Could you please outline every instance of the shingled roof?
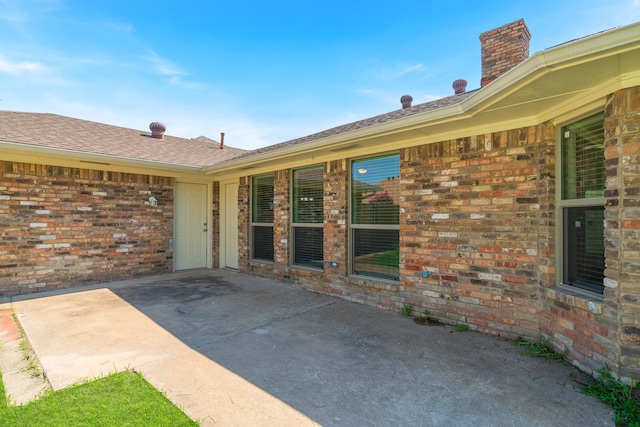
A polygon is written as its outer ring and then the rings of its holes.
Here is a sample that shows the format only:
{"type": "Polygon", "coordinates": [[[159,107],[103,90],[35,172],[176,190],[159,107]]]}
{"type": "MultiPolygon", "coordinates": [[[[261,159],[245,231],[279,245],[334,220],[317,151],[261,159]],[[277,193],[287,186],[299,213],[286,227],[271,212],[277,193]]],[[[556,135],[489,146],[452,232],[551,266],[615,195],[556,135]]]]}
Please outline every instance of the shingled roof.
{"type": "Polygon", "coordinates": [[[111,156],[176,165],[198,167],[210,166],[237,157],[245,152],[244,150],[226,146],[222,150],[219,143],[203,136],[193,139],[187,139],[165,135],[163,139],[151,138],[151,131],[141,131],[52,114],[0,111],[0,141],[5,142],[94,154],[111,156]]]}
{"type": "Polygon", "coordinates": [[[469,97],[479,89],[446,97],[425,103],[420,104],[407,108],[403,108],[369,118],[336,127],[295,139],[246,152],[236,158],[242,158],[286,148],[338,135],[345,134],[349,132],[374,126],[414,115],[439,109],[455,105],[463,101],[469,97]]]}
{"type": "Polygon", "coordinates": [[[187,139],[165,135],[163,139],[151,138],[151,131],[142,131],[52,114],[4,111],[0,111],[0,141],[21,144],[95,154],[150,161],[168,164],[198,167],[213,166],[232,159],[243,158],[294,146],[400,119],[406,117],[458,104],[472,95],[474,90],[406,108],[403,108],[362,120],[339,126],[299,138],[250,151],[226,146],[221,151],[219,143],[203,136],[192,139],[187,139]]]}

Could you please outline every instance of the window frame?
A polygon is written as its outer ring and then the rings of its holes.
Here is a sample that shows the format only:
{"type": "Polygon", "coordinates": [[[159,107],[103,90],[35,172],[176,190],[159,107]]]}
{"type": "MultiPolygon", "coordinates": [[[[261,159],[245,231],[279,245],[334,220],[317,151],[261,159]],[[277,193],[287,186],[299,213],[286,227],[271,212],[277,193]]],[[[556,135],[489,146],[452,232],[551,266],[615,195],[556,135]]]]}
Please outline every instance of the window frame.
{"type": "Polygon", "coordinates": [[[290,228],[291,232],[290,237],[290,263],[292,266],[317,270],[323,270],[324,266],[324,177],[325,169],[323,164],[293,169],[291,172],[291,193],[290,197],[291,203],[291,219],[290,228]],[[308,170],[320,170],[322,175],[321,183],[322,183],[321,197],[322,211],[320,222],[301,222],[297,220],[298,208],[296,202],[298,196],[297,192],[299,188],[296,184],[296,176],[298,172],[310,171],[308,170]],[[310,263],[297,262],[296,257],[296,239],[297,231],[306,229],[321,229],[323,238],[321,247],[322,259],[320,265],[314,265],[310,263]]]}
{"type": "MultiPolygon", "coordinates": [[[[556,225],[556,256],[557,260],[556,271],[556,282],[580,292],[596,295],[602,295],[604,290],[604,270],[607,264],[603,265],[603,283],[590,285],[574,283],[569,280],[570,269],[569,265],[571,261],[570,257],[569,230],[568,218],[570,214],[569,210],[576,208],[586,208],[595,207],[605,209],[604,185],[603,190],[603,195],[595,197],[564,198],[565,188],[563,165],[564,159],[565,129],[573,124],[583,121],[594,119],[598,116],[602,116],[602,122],[604,126],[604,111],[593,111],[592,112],[565,122],[557,127],[556,150],[556,225]]],[[[602,163],[602,171],[605,172],[605,161],[603,154],[602,163]]],[[[604,233],[603,237],[603,260],[606,264],[604,247],[604,233]]],[[[603,145],[605,138],[603,125],[603,145]]]]}
{"type": "Polygon", "coordinates": [[[400,181],[401,157],[399,152],[388,152],[369,156],[350,159],[349,165],[348,194],[348,205],[349,209],[348,222],[348,254],[349,274],[354,277],[385,281],[398,284],[400,277],[400,261],[398,258],[398,268],[397,275],[393,276],[382,274],[378,274],[356,271],[356,239],[355,234],[360,230],[383,231],[397,231],[397,246],[399,251],[400,245],[400,227],[399,214],[397,224],[361,224],[354,221],[356,213],[356,207],[353,200],[354,192],[353,174],[354,166],[358,162],[394,157],[397,157],[398,165],[398,186],[400,181]]]}
{"type": "Polygon", "coordinates": [[[257,175],[250,177],[250,200],[251,204],[250,209],[250,231],[249,235],[250,247],[250,259],[254,261],[273,263],[275,260],[275,245],[272,236],[272,246],[271,250],[272,254],[272,258],[256,257],[256,248],[255,233],[258,228],[271,228],[273,237],[273,232],[275,225],[273,211],[275,193],[275,173],[267,173],[263,174],[257,175]],[[257,221],[257,212],[253,209],[258,209],[258,203],[256,202],[258,195],[257,180],[266,178],[271,177],[272,189],[271,199],[272,221],[270,222],[265,222],[257,221]]]}

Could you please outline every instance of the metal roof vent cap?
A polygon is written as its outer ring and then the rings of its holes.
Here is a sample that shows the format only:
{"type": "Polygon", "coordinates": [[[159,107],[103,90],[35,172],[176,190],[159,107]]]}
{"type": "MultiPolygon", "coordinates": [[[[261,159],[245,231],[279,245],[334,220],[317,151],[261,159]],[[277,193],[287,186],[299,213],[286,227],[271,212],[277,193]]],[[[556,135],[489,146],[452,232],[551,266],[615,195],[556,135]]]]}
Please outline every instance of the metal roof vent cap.
{"type": "Polygon", "coordinates": [[[455,94],[459,94],[467,92],[466,91],[467,81],[463,79],[458,79],[454,81],[452,86],[455,92],[455,94]]]}
{"type": "Polygon", "coordinates": [[[402,105],[402,107],[403,109],[408,108],[410,108],[413,100],[413,97],[410,95],[403,95],[400,100],[402,105]]]}
{"type": "Polygon", "coordinates": [[[163,139],[164,135],[165,130],[166,132],[166,127],[163,123],[159,122],[152,122],[149,126],[150,129],[152,133],[151,136],[152,138],[163,139]]]}

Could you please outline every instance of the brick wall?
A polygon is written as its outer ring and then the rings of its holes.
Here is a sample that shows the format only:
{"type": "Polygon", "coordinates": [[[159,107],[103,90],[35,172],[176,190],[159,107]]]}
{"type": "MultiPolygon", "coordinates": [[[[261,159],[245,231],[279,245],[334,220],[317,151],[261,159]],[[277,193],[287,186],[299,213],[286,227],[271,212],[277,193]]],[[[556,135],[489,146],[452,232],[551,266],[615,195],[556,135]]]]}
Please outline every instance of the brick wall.
{"type": "Polygon", "coordinates": [[[408,148],[401,152],[401,291],[408,303],[426,308],[451,322],[464,322],[473,325],[479,330],[513,337],[519,335],[534,336],[538,334],[538,304],[540,289],[538,243],[540,211],[538,180],[538,154],[547,134],[545,125],[408,148]]]}
{"type": "Polygon", "coordinates": [[[173,179],[161,177],[0,161],[0,294],[15,294],[151,274],[172,272],[173,256],[169,241],[173,233],[173,179]],[[151,206],[148,199],[152,196],[158,200],[158,206],[151,206]]]}
{"type": "Polygon", "coordinates": [[[614,313],[617,308],[617,333],[619,346],[618,363],[620,367],[619,372],[623,377],[640,378],[640,87],[615,92],[608,101],[605,113],[605,152],[606,168],[605,213],[605,242],[606,254],[605,309],[614,313]]]}
{"type": "Polygon", "coordinates": [[[547,289],[542,307],[541,330],[560,352],[567,352],[572,363],[589,374],[607,364],[624,380],[640,377],[640,253],[640,87],[615,92],[607,100],[605,110],[605,171],[606,177],[605,200],[605,289],[601,299],[564,289],[547,289]]]}
{"type": "Polygon", "coordinates": [[[575,293],[570,290],[549,288],[545,291],[540,322],[542,335],[549,339],[558,353],[566,353],[571,363],[588,373],[592,373],[606,364],[616,370],[616,346],[615,341],[617,325],[617,308],[610,306],[605,309],[603,303],[592,299],[580,293],[575,293]]]}
{"type": "MultiPolygon", "coordinates": [[[[556,286],[556,127],[552,122],[530,127],[422,145],[401,149],[400,216],[400,278],[397,282],[349,276],[348,236],[349,159],[329,161],[324,166],[324,269],[320,271],[288,266],[289,171],[276,171],[276,231],[274,236],[277,260],[274,264],[249,261],[248,225],[241,225],[240,269],[258,275],[281,278],[313,291],[340,296],[344,299],[397,311],[405,304],[412,304],[418,313],[427,308],[447,323],[463,322],[480,331],[510,337],[549,338],[558,351],[567,353],[572,363],[587,373],[608,364],[624,378],[640,378],[640,189],[640,87],[616,92],[607,101],[605,113],[606,156],[605,227],[606,274],[604,295],[600,297],[556,286]],[[337,261],[337,268],[328,266],[326,261],[337,261]]],[[[242,197],[241,212],[246,212],[244,223],[248,224],[248,177],[240,180],[242,197]]]]}
{"type": "Polygon", "coordinates": [[[241,244],[242,269],[249,272],[292,280],[305,288],[388,309],[399,310],[405,302],[421,310],[427,308],[449,323],[466,322],[480,330],[512,336],[521,335],[537,337],[539,333],[539,305],[541,280],[548,280],[547,287],[554,282],[554,262],[544,260],[546,274],[539,273],[539,245],[547,254],[554,252],[553,213],[554,207],[553,168],[554,126],[547,125],[413,147],[401,150],[401,223],[400,227],[401,267],[399,282],[374,280],[348,275],[348,159],[326,162],[324,173],[324,270],[320,272],[288,265],[289,172],[276,170],[275,191],[276,227],[274,237],[276,260],[273,265],[248,260],[248,244],[241,244]],[[336,269],[326,265],[326,261],[337,261],[336,269]]]}

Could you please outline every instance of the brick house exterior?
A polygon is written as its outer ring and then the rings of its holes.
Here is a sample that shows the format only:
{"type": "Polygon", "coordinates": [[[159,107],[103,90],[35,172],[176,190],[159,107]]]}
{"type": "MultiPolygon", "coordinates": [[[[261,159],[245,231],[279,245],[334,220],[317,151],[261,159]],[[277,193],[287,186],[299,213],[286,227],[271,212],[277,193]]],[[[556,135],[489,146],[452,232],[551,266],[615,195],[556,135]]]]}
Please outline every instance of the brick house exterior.
{"type": "Polygon", "coordinates": [[[67,287],[90,282],[101,282],[140,275],[168,273],[172,271],[172,249],[164,236],[172,232],[173,206],[173,178],[79,169],[0,161],[2,232],[0,279],[3,293],[18,293],[43,288],[67,287]],[[158,206],[151,207],[147,200],[153,196],[158,200],[158,206]]]}
{"type": "MultiPolygon", "coordinates": [[[[219,209],[213,201],[218,199],[218,183],[202,177],[202,166],[231,158],[244,152],[230,147],[220,150],[220,143],[202,137],[191,140],[166,136],[154,139],[150,133],[47,114],[20,113],[0,111],[0,140],[10,143],[0,149],[0,288],[0,296],[143,276],[171,273],[176,269],[174,265],[175,199],[176,183],[202,183],[211,191],[211,232],[218,235],[219,209]],[[86,159],[81,153],[88,148],[93,150],[86,159]],[[136,158],[121,158],[127,154],[136,158]]],[[[217,266],[217,240],[210,239],[210,259],[209,266],[217,266]]]]}
{"type": "MultiPolygon", "coordinates": [[[[222,268],[228,247],[221,241],[230,201],[236,199],[228,184],[237,188],[237,264],[238,271],[282,280],[310,290],[397,312],[409,303],[419,312],[426,309],[446,324],[465,323],[475,330],[507,337],[547,338],[579,368],[589,374],[607,364],[623,379],[640,379],[640,58],[640,24],[603,32],[529,56],[529,32],[522,19],[480,35],[483,65],[480,89],[417,105],[250,152],[234,151],[222,158],[182,162],[189,170],[155,163],[142,170],[125,165],[110,173],[108,166],[87,169],[26,162],[18,156],[0,163],[0,213],[4,219],[0,252],[0,293],[9,294],[176,270],[169,238],[174,234],[174,201],[176,182],[207,182],[210,199],[210,265],[222,268]],[[569,125],[602,113],[600,132],[604,189],[589,195],[597,206],[562,196],[569,183],[562,158],[569,125]],[[572,285],[567,278],[572,250],[571,227],[598,226],[593,211],[604,218],[598,246],[577,246],[587,253],[602,247],[603,278],[595,289],[572,285]],[[396,278],[370,267],[374,255],[360,256],[355,247],[363,241],[362,253],[369,251],[369,239],[397,236],[396,278]],[[385,197],[397,207],[397,221],[387,206],[388,222],[359,224],[354,212],[379,209],[353,198],[357,187],[385,197]],[[373,158],[380,163],[397,159],[399,172],[375,183],[355,180],[354,162],[373,158]],[[296,179],[296,173],[310,167],[322,168],[322,183],[315,189],[296,179]],[[321,197],[321,217],[298,218],[301,200],[308,202],[321,197]],[[300,254],[309,242],[297,236],[302,229],[309,236],[323,234],[318,248],[300,254]],[[256,254],[255,247],[266,231],[273,255],[256,254]],[[270,197],[260,199],[255,178],[267,176],[270,197]],[[299,262],[298,257],[318,257],[322,267],[299,262]],[[587,211],[587,219],[573,220],[574,211],[587,211]],[[292,195],[302,187],[313,192],[294,199],[292,195]],[[272,210],[272,219],[260,216],[259,208],[272,210]],[[152,194],[158,201],[158,207],[144,203],[152,194]]],[[[0,141],[10,141],[0,123],[0,141]]],[[[11,151],[5,146],[0,146],[1,155],[11,151]]]]}

